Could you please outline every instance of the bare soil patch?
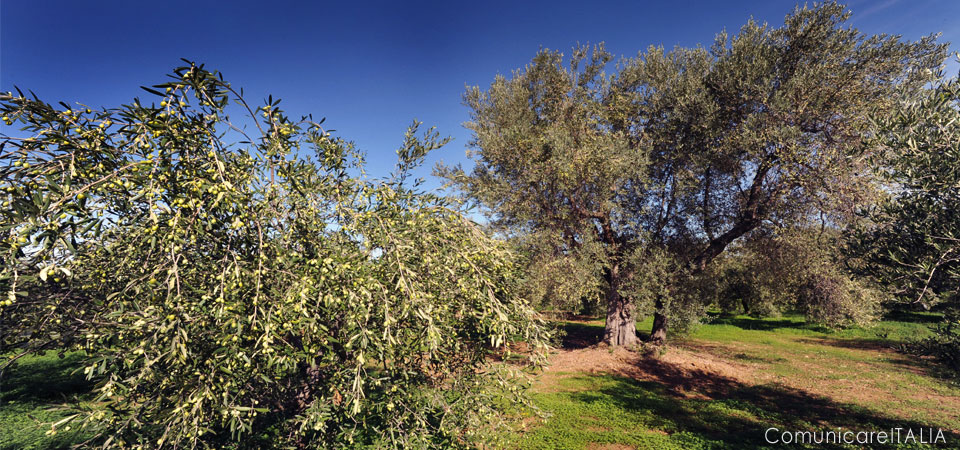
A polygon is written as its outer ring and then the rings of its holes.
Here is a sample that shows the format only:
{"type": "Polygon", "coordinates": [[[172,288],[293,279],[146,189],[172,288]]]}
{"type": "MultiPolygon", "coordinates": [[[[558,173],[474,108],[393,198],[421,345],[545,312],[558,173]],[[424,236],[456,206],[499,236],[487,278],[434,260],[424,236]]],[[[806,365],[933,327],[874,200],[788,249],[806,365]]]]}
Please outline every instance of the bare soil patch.
{"type": "Polygon", "coordinates": [[[587,445],[587,450],[635,450],[635,447],[623,444],[613,443],[591,443],[587,445]]]}
{"type": "MultiPolygon", "coordinates": [[[[748,365],[723,360],[713,355],[680,348],[672,348],[664,355],[658,357],[627,350],[622,348],[610,348],[602,345],[591,348],[568,350],[560,350],[551,356],[549,365],[545,372],[556,375],[570,372],[594,374],[606,373],[644,381],[654,381],[669,386],[674,393],[684,396],[703,396],[713,398],[723,395],[738,385],[755,383],[758,378],[754,369],[748,365]]],[[[550,375],[544,381],[546,385],[553,384],[550,375]]]]}

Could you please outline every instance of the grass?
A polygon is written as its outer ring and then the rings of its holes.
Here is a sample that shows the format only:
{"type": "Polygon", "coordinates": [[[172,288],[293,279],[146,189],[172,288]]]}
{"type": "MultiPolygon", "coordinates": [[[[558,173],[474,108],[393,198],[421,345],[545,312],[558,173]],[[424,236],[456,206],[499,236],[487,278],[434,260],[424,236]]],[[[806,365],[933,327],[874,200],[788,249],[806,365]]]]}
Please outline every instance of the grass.
{"type": "MultiPolygon", "coordinates": [[[[797,316],[764,319],[719,316],[671,343],[671,350],[664,358],[636,357],[615,373],[544,372],[535,388],[534,399],[549,417],[526,427],[514,444],[521,449],[739,449],[772,448],[764,440],[764,430],[773,426],[781,430],[820,430],[829,429],[882,430],[897,427],[917,429],[943,428],[949,444],[936,446],[909,444],[890,448],[960,448],[960,385],[943,377],[932,364],[894,350],[900,343],[930,334],[928,325],[940,319],[931,314],[890,317],[870,327],[833,331],[809,324],[797,316]],[[711,369],[711,364],[732,368],[732,375],[711,369]],[[629,376],[635,368],[642,376],[629,376]]],[[[567,348],[582,348],[585,344],[598,342],[602,332],[602,321],[566,322],[564,344],[567,348]]],[[[639,323],[638,330],[648,330],[650,323],[639,323]]],[[[822,445],[809,448],[845,448],[822,445]]]]}
{"type": "Polygon", "coordinates": [[[73,429],[60,431],[54,435],[46,435],[49,425],[69,415],[69,411],[57,407],[78,398],[83,399],[92,387],[77,369],[81,359],[80,354],[69,354],[61,359],[56,352],[48,352],[43,355],[32,355],[19,359],[18,365],[4,373],[0,379],[0,450],[15,450],[65,449],[87,437],[83,432],[73,429]]]}
{"type": "Polygon", "coordinates": [[[705,424],[698,424],[692,427],[678,416],[690,405],[684,405],[671,397],[663,386],[653,382],[639,383],[624,378],[604,375],[594,376],[568,374],[557,383],[556,391],[535,393],[534,398],[537,404],[552,415],[544,423],[525,434],[518,444],[523,449],[584,449],[589,444],[627,444],[638,448],[661,449],[684,449],[701,448],[714,441],[704,440],[700,432],[705,424]]]}
{"type": "MultiPolygon", "coordinates": [[[[533,388],[533,399],[547,417],[526,419],[512,440],[515,449],[767,449],[762,432],[772,426],[782,430],[833,429],[879,430],[895,427],[939,427],[955,434],[948,435],[949,445],[934,448],[960,448],[960,386],[939,376],[935,365],[894,350],[899,343],[930,334],[928,325],[939,319],[931,314],[914,314],[891,317],[868,328],[853,328],[835,332],[807,323],[795,316],[765,319],[714,316],[712,321],[673,341],[667,354],[658,358],[633,355],[620,370],[551,370],[540,375],[533,388]]],[[[51,408],[76,399],[88,398],[91,386],[78,371],[81,355],[68,355],[62,359],[52,352],[24,358],[0,380],[0,450],[27,449],[62,449],[87,437],[74,430],[46,436],[49,425],[69,413],[51,408]]],[[[566,322],[563,346],[590,355],[611,357],[605,349],[587,349],[599,341],[603,331],[602,320],[566,322]]],[[[649,320],[637,325],[641,331],[649,330],[649,320]]]]}
{"type": "MultiPolygon", "coordinates": [[[[534,397],[538,405],[551,414],[542,424],[533,427],[517,440],[517,447],[523,449],[571,449],[616,448],[657,449],[750,449],[771,448],[764,440],[764,430],[773,427],[783,430],[845,429],[868,430],[883,430],[895,427],[927,428],[929,424],[879,414],[869,408],[835,403],[829,399],[775,385],[746,386],[733,383],[717,398],[680,397],[663,384],[608,375],[563,374],[557,391],[537,392],[534,397]]],[[[920,446],[904,445],[898,448],[924,448],[920,446]]],[[[955,444],[958,436],[947,436],[955,444]]]]}

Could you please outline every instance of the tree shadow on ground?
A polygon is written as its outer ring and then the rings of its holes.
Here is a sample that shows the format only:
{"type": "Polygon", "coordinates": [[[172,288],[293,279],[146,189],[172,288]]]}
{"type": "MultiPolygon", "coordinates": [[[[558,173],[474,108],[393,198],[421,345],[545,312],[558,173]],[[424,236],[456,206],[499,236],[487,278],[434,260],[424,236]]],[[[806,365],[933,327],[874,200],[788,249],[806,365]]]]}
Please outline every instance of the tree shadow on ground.
{"type": "Polygon", "coordinates": [[[768,331],[787,328],[792,329],[813,331],[820,332],[831,332],[829,328],[820,325],[808,323],[802,320],[780,319],[778,320],[739,316],[728,316],[724,315],[710,314],[709,323],[715,325],[731,325],[745,330],[768,331]]]}
{"type": "MultiPolygon", "coordinates": [[[[775,383],[753,385],[713,372],[679,366],[638,352],[625,368],[615,369],[612,375],[574,376],[586,383],[597,383],[597,387],[553,394],[570,397],[559,404],[586,403],[588,408],[577,413],[588,419],[572,418],[574,425],[579,420],[594,420],[590,407],[602,409],[603,405],[615,404],[621,415],[642,423],[638,429],[651,429],[666,432],[670,440],[681,448],[713,448],[746,449],[784,447],[766,443],[764,433],[771,426],[783,431],[836,431],[839,426],[845,430],[888,432],[894,428],[911,429],[916,433],[939,425],[934,423],[923,423],[892,416],[855,404],[839,403],[827,397],[775,383]]],[[[891,349],[892,342],[879,339],[826,338],[800,338],[803,343],[861,350],[878,350],[890,353],[884,361],[924,375],[932,375],[926,362],[915,361],[891,349]]],[[[602,340],[603,326],[596,323],[567,322],[560,325],[564,333],[562,344],[565,349],[582,349],[595,346],[602,340]]],[[[746,329],[811,328],[795,321],[736,318],[731,323],[746,329]]],[[[607,442],[607,432],[590,431],[608,427],[601,422],[584,423],[579,426],[586,442],[607,442]]],[[[905,445],[899,448],[960,448],[960,434],[943,429],[948,443],[931,446],[905,445]]],[[[764,358],[744,353],[727,355],[735,359],[764,363],[783,362],[783,358],[764,358]]],[[[848,446],[826,444],[812,445],[808,448],[898,448],[876,443],[848,446]]],[[[637,440],[623,443],[645,448],[646,441],[637,440]]],[[[692,348],[710,353],[716,349],[692,348]]],[[[690,342],[679,344],[686,349],[690,342]]]]}
{"type": "Polygon", "coordinates": [[[883,317],[883,320],[905,322],[925,324],[935,324],[941,322],[943,319],[943,313],[924,311],[899,311],[895,310],[887,312],[883,317]]]}
{"type": "Polygon", "coordinates": [[[50,429],[50,424],[56,422],[70,414],[69,409],[59,409],[61,405],[71,404],[74,400],[82,401],[91,397],[94,383],[86,380],[82,370],[84,356],[80,353],[65,354],[61,359],[55,351],[48,351],[45,355],[25,357],[6,369],[0,378],[0,450],[18,450],[22,449],[45,450],[57,450],[74,448],[90,436],[89,431],[79,427],[63,430],[52,436],[44,434],[50,429]]]}
{"type": "MultiPolygon", "coordinates": [[[[751,385],[711,372],[687,369],[655,358],[638,356],[629,367],[618,371],[597,389],[566,393],[573,401],[588,403],[613,403],[622,411],[640,417],[657,417],[656,422],[645,424],[671,434],[680,433],[692,434],[695,441],[713,441],[706,448],[750,449],[775,447],[765,440],[764,432],[772,426],[782,431],[836,431],[840,426],[845,431],[888,431],[894,428],[912,429],[914,433],[937,426],[884,415],[856,405],[837,403],[828,398],[776,384],[751,385]]],[[[944,431],[947,443],[928,448],[956,448],[960,442],[960,434],[944,431]]],[[[845,447],[820,444],[810,448],[860,448],[860,446],[845,447]]],[[[864,448],[896,448],[873,442],[864,448]]]]}
{"type": "Polygon", "coordinates": [[[89,392],[93,388],[93,383],[85,379],[84,375],[79,369],[84,356],[78,353],[69,354],[60,359],[54,354],[49,353],[43,357],[30,361],[26,364],[17,364],[6,369],[0,379],[0,403],[27,401],[32,402],[58,401],[89,392]]]}
{"type": "Polygon", "coordinates": [[[857,350],[886,351],[894,351],[899,350],[899,342],[878,338],[828,338],[798,338],[796,341],[804,344],[828,346],[838,348],[857,350]]]}
{"type": "Polygon", "coordinates": [[[744,362],[770,364],[784,362],[788,360],[787,358],[766,352],[762,354],[752,353],[747,353],[736,348],[721,344],[711,342],[691,340],[677,339],[671,343],[681,348],[724,358],[735,359],[744,362]]]}
{"type": "Polygon", "coordinates": [[[596,345],[602,341],[604,332],[604,326],[586,323],[570,322],[564,322],[558,325],[562,333],[560,341],[561,347],[565,349],[574,349],[587,348],[596,345]]]}
{"type": "Polygon", "coordinates": [[[957,374],[950,370],[931,356],[913,353],[908,344],[882,339],[852,338],[800,338],[797,342],[813,345],[827,346],[845,349],[875,351],[886,354],[878,360],[897,367],[901,370],[937,379],[943,382],[952,383],[958,383],[957,374]]]}

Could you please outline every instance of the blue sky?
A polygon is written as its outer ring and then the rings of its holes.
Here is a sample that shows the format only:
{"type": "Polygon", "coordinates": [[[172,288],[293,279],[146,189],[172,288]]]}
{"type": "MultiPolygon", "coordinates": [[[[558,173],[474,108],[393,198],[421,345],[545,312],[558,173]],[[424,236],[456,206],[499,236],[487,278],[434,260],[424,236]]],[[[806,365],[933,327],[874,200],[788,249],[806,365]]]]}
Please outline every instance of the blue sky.
{"type": "MultiPolygon", "coordinates": [[[[541,47],[567,51],[576,44],[604,42],[615,55],[633,56],[650,45],[679,46],[708,45],[720,29],[736,30],[751,17],[777,25],[794,8],[795,1],[562,1],[392,2],[192,1],[0,0],[0,90],[9,90],[15,85],[32,90],[47,101],[82,102],[94,107],[119,105],[137,96],[148,97],[138,86],[159,83],[183,56],[219,70],[255,104],[270,94],[284,99],[283,105],[293,118],[308,113],[328,118],[325,124],[367,151],[371,176],[388,175],[405,128],[415,117],[455,140],[433,155],[428,162],[467,162],[464,153],[470,134],[460,125],[468,119],[468,111],[459,101],[466,85],[488,86],[498,72],[505,74],[527,63],[541,47]]],[[[864,32],[899,34],[912,39],[939,31],[955,52],[960,45],[960,2],[953,0],[852,0],[847,4],[854,14],[851,23],[864,32]]],[[[955,63],[950,66],[951,75],[958,71],[955,63]]]]}

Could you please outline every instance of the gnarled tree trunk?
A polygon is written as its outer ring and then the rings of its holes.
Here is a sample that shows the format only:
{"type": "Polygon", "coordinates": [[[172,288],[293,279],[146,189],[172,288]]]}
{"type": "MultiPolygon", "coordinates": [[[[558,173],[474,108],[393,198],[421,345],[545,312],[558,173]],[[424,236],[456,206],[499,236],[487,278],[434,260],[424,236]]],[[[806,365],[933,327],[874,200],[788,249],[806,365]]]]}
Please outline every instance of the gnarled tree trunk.
{"type": "Polygon", "coordinates": [[[636,323],[635,306],[630,298],[622,296],[619,291],[621,277],[619,266],[615,264],[608,271],[606,275],[608,284],[606,296],[607,306],[607,313],[604,337],[604,342],[612,346],[632,346],[640,343],[636,331],[636,323]]]}
{"type": "Polygon", "coordinates": [[[665,343],[667,335],[668,323],[668,318],[663,308],[664,307],[662,299],[658,298],[655,302],[655,306],[656,310],[654,314],[654,318],[651,333],[648,339],[648,342],[655,345],[661,345],[665,343]]]}

